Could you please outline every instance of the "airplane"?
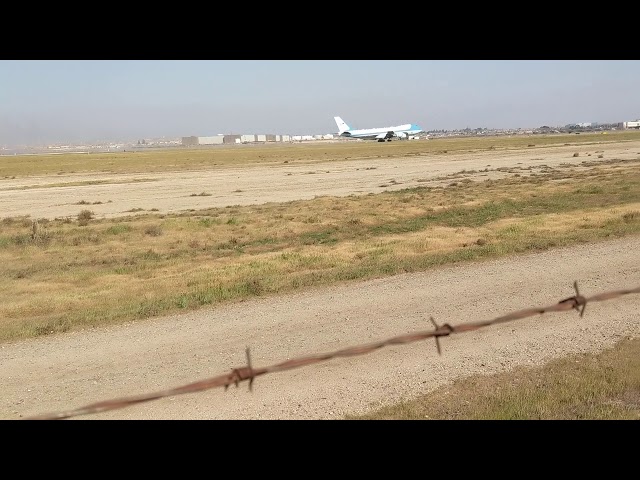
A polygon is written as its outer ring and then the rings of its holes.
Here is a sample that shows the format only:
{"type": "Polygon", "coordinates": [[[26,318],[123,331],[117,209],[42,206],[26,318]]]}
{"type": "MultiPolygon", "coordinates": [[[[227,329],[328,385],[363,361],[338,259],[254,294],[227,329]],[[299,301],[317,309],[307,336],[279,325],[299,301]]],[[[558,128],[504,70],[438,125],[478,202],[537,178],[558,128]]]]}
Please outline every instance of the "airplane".
{"type": "Polygon", "coordinates": [[[389,141],[393,138],[403,139],[416,138],[418,134],[425,133],[421,127],[415,124],[406,124],[398,126],[363,129],[353,129],[340,118],[337,115],[334,119],[339,129],[339,136],[351,138],[355,138],[375,140],[379,142],[389,141]]]}

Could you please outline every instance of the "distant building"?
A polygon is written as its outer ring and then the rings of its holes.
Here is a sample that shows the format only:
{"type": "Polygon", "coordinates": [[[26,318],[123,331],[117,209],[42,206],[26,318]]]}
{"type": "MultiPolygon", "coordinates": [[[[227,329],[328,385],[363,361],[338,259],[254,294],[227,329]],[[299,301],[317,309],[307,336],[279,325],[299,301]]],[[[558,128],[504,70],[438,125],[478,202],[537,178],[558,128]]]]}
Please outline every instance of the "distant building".
{"type": "Polygon", "coordinates": [[[217,135],[213,136],[196,136],[182,137],[182,145],[186,146],[207,145],[211,145],[222,144],[224,141],[224,135],[217,135]]]}
{"type": "Polygon", "coordinates": [[[224,135],[223,138],[223,143],[226,144],[232,144],[241,143],[242,141],[242,135],[224,135]]]}
{"type": "Polygon", "coordinates": [[[188,137],[182,137],[182,145],[187,146],[194,146],[199,144],[198,141],[198,137],[194,136],[190,136],[188,137]]]}
{"type": "Polygon", "coordinates": [[[282,134],[219,134],[212,136],[193,136],[181,137],[181,144],[184,146],[235,144],[284,142],[322,140],[328,140],[336,138],[333,134],[317,135],[298,135],[294,136],[282,134]]]}
{"type": "Polygon", "coordinates": [[[198,144],[201,145],[206,145],[223,144],[224,136],[225,135],[215,135],[217,136],[198,137],[198,144]]]}

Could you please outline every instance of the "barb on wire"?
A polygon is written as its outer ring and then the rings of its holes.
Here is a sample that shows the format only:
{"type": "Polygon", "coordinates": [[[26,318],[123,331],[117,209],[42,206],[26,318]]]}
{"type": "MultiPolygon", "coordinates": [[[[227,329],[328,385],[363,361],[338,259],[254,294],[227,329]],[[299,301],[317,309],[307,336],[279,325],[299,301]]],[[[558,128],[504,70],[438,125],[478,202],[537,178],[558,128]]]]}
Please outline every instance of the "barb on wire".
{"type": "Polygon", "coordinates": [[[580,317],[583,317],[584,311],[586,307],[587,299],[581,295],[580,295],[577,284],[577,281],[574,281],[574,287],[576,294],[575,296],[569,297],[565,299],[560,301],[559,303],[571,302],[573,305],[571,307],[580,312],[580,317]],[[580,305],[582,307],[580,310],[580,305]]]}
{"type": "Polygon", "coordinates": [[[621,296],[640,292],[640,287],[600,293],[587,298],[580,294],[576,280],[574,282],[575,295],[562,300],[555,304],[545,307],[523,309],[489,320],[465,323],[454,326],[448,324],[438,325],[432,317],[429,317],[436,330],[410,333],[390,338],[384,341],[347,348],[332,352],[293,359],[266,367],[258,368],[252,367],[249,347],[246,348],[247,366],[234,369],[229,373],[195,382],[175,388],[148,394],[122,398],[93,403],[77,409],[27,417],[23,420],[47,420],[64,419],[77,416],[102,412],[126,407],[132,405],[165,397],[201,391],[222,386],[227,390],[232,383],[237,387],[241,381],[249,380],[249,390],[251,391],[255,377],[269,373],[274,373],[317,363],[339,357],[347,357],[369,353],[386,346],[410,343],[434,337],[437,350],[441,356],[439,337],[476,330],[488,326],[550,312],[558,312],[576,309],[582,318],[588,302],[595,302],[613,299],[621,296]]]}
{"type": "Polygon", "coordinates": [[[444,334],[441,328],[435,321],[431,315],[430,320],[435,328],[434,337],[438,354],[441,355],[441,347],[439,341],[439,336],[446,336],[453,332],[454,328],[447,323],[442,326],[444,334]]]}

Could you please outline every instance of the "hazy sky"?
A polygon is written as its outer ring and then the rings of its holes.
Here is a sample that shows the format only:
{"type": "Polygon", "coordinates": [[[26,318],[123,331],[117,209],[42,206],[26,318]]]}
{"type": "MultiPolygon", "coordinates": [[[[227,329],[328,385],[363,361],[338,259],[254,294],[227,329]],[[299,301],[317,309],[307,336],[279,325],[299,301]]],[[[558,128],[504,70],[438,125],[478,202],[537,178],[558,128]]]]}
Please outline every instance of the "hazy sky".
{"type": "Polygon", "coordinates": [[[322,134],[337,132],[333,116],[340,116],[354,128],[380,127],[415,122],[426,130],[466,128],[525,128],[585,122],[618,122],[638,119],[640,115],[640,60],[233,60],[0,60],[0,146],[103,140],[131,140],[162,137],[203,136],[227,133],[322,134]]]}

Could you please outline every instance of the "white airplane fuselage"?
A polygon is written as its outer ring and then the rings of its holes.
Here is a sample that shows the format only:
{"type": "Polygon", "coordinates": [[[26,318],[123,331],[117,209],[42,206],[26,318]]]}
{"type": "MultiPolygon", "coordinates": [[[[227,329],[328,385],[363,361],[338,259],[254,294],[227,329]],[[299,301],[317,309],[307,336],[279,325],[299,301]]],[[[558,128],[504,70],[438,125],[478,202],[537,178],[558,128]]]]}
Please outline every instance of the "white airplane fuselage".
{"type": "Polygon", "coordinates": [[[415,124],[406,124],[395,126],[364,129],[352,129],[339,117],[334,117],[339,129],[339,135],[343,137],[376,140],[381,141],[389,141],[393,138],[410,138],[425,132],[420,126],[415,124]]]}

